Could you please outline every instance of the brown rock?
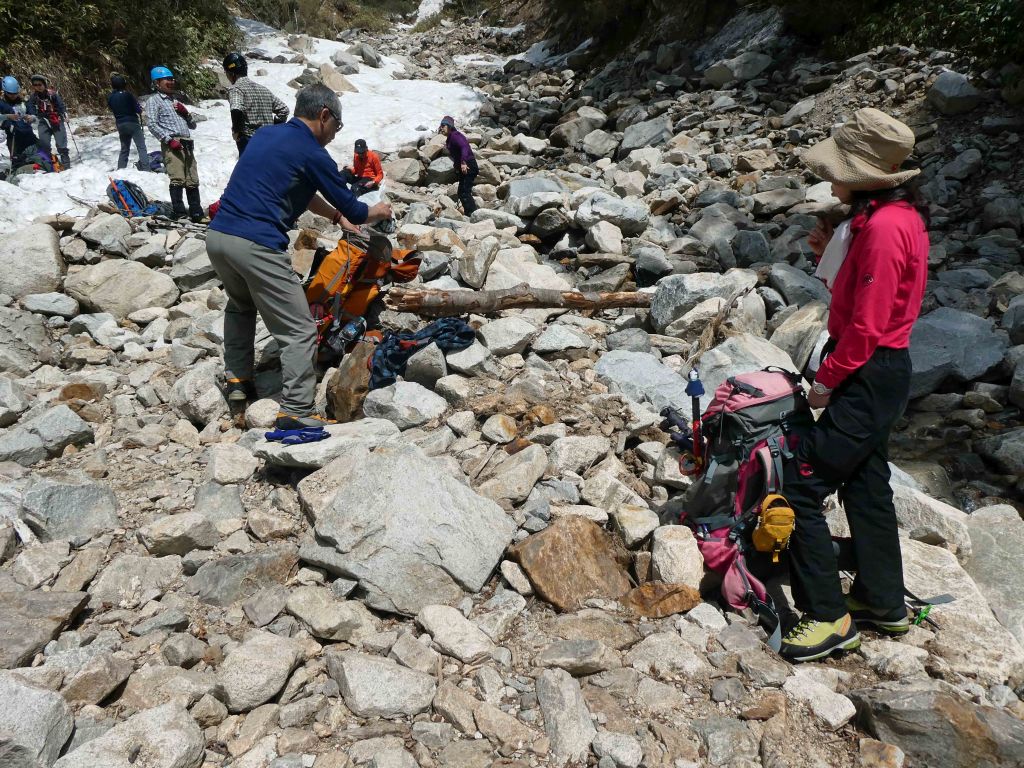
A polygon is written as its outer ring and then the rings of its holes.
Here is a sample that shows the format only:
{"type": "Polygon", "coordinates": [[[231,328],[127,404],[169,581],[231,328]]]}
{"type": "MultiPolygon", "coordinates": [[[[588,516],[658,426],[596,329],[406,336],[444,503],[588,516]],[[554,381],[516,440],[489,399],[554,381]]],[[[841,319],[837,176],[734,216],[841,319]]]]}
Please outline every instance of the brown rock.
{"type": "Polygon", "coordinates": [[[291,255],[291,265],[294,272],[304,278],[309,272],[312,266],[315,256],[315,250],[301,249],[295,249],[291,255]]]}
{"type": "Polygon", "coordinates": [[[569,516],[558,519],[546,529],[514,545],[509,551],[510,556],[522,566],[538,595],[563,611],[576,610],[587,599],[592,597],[619,598],[631,588],[626,568],[629,561],[627,553],[614,543],[610,535],[592,521],[579,516],[569,516]]]}
{"type": "Polygon", "coordinates": [[[858,755],[856,764],[857,768],[903,768],[905,756],[902,750],[893,745],[867,738],[862,738],[859,743],[860,751],[858,755]]]}
{"type": "Polygon", "coordinates": [[[736,162],[736,169],[741,172],[764,171],[775,167],[778,163],[778,158],[773,154],[770,155],[763,150],[756,149],[740,153],[737,157],[736,162]]]}
{"type": "Polygon", "coordinates": [[[61,401],[69,401],[73,400],[86,401],[94,401],[100,399],[106,391],[106,387],[102,385],[80,382],[68,384],[61,388],[58,398],[61,401]]]}
{"type": "Polygon", "coordinates": [[[772,691],[765,694],[758,703],[741,711],[740,718],[744,720],[751,720],[766,721],[776,716],[786,712],[786,702],[785,695],[777,691],[772,691]]]}
{"type": "Polygon", "coordinates": [[[27,665],[34,655],[59,634],[88,602],[90,596],[83,592],[33,592],[0,592],[0,668],[7,669],[27,665]]]}
{"type": "Polygon", "coordinates": [[[375,344],[363,342],[355,345],[352,351],[345,355],[337,370],[329,381],[327,389],[328,408],[331,415],[339,422],[348,422],[362,416],[362,404],[369,390],[370,371],[367,364],[375,349],[375,344]]]}
{"type": "Polygon", "coordinates": [[[699,591],[687,584],[666,584],[658,582],[650,582],[635,588],[620,599],[621,604],[640,616],[651,618],[659,618],[691,610],[702,601],[699,591]]]}
{"type": "Polygon", "coordinates": [[[557,421],[557,415],[554,409],[547,405],[540,404],[530,408],[526,415],[529,420],[533,423],[544,425],[549,425],[557,421]]]}

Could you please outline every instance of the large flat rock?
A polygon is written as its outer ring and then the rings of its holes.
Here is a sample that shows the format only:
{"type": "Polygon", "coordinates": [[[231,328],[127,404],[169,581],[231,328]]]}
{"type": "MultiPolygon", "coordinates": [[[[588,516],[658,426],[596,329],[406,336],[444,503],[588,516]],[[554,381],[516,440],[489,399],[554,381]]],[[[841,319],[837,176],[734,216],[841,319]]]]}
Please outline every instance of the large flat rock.
{"type": "Polygon", "coordinates": [[[923,597],[947,593],[956,597],[953,602],[937,606],[931,614],[941,628],[929,646],[930,651],[944,659],[954,671],[986,685],[1002,684],[1008,681],[1018,685],[1024,678],[1024,648],[1014,635],[998,622],[981,591],[953,554],[945,549],[916,541],[903,539],[902,544],[905,585],[910,591],[923,597]]]}
{"type": "Polygon", "coordinates": [[[314,520],[318,540],[337,549],[348,577],[358,580],[369,607],[414,616],[426,605],[455,602],[465,591],[478,592],[490,576],[512,538],[516,526],[500,507],[464,485],[440,463],[426,456],[418,447],[396,442],[371,450],[359,445],[299,483],[299,495],[305,511],[314,520]]]}
{"type": "Polygon", "coordinates": [[[977,510],[966,518],[972,549],[971,556],[963,565],[987,600],[997,620],[1013,634],[1020,643],[1024,645],[1024,601],[1021,597],[1024,586],[1024,571],[1010,564],[1018,563],[1024,548],[1024,522],[1015,508],[1009,505],[996,505],[977,510]]]}

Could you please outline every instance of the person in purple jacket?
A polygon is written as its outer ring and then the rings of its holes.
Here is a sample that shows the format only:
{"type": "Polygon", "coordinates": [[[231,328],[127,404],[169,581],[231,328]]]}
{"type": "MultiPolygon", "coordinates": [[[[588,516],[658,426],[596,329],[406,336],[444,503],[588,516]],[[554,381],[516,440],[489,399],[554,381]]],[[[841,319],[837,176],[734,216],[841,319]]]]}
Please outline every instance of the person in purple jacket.
{"type": "Polygon", "coordinates": [[[446,137],[446,147],[453,162],[458,179],[458,197],[462,204],[464,212],[468,217],[478,208],[472,194],[472,187],[479,171],[477,163],[467,138],[455,128],[454,118],[445,115],[442,119],[438,132],[446,137]]]}

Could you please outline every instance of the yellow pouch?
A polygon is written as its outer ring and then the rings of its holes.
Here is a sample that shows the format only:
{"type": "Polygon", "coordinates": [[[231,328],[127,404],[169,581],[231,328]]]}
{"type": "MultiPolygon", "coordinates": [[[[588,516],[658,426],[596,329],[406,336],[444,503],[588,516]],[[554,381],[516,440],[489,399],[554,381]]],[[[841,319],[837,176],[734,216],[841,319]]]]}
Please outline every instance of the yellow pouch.
{"type": "Polygon", "coordinates": [[[756,551],[771,553],[773,562],[778,563],[781,551],[787,547],[795,525],[795,515],[788,502],[782,495],[769,493],[761,503],[758,523],[752,534],[752,540],[756,551]]]}

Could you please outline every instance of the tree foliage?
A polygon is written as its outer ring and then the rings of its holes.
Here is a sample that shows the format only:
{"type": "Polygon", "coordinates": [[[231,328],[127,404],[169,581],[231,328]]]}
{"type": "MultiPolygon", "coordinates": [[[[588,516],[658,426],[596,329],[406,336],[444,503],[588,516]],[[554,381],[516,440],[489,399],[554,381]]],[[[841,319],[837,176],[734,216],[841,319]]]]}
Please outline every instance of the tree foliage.
{"type": "Polygon", "coordinates": [[[881,44],[897,44],[951,50],[971,56],[984,63],[997,65],[1009,62],[1024,62],[1024,2],[1020,0],[928,0],[833,0],[826,15],[802,0],[782,0],[791,22],[799,31],[825,42],[838,54],[851,55],[881,44]]]}
{"type": "Polygon", "coordinates": [[[393,25],[392,16],[413,13],[418,6],[418,0],[364,0],[360,3],[353,0],[237,0],[240,9],[244,15],[274,27],[292,32],[308,33],[320,37],[332,37],[345,29],[356,28],[377,32],[389,31],[393,25]]]}
{"type": "Polygon", "coordinates": [[[236,44],[238,32],[225,5],[215,0],[165,0],[159,3],[129,2],[122,0],[35,0],[31,2],[0,1],[0,26],[5,33],[0,39],[0,66],[5,74],[10,73],[23,78],[36,69],[54,79],[59,88],[74,101],[88,100],[107,89],[109,73],[122,72],[137,90],[148,90],[150,67],[160,64],[172,67],[185,89],[194,96],[205,94],[216,82],[216,74],[200,65],[206,57],[227,51],[236,44]]]}

